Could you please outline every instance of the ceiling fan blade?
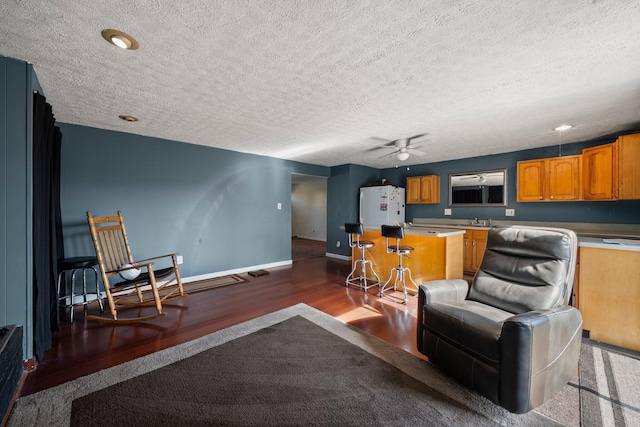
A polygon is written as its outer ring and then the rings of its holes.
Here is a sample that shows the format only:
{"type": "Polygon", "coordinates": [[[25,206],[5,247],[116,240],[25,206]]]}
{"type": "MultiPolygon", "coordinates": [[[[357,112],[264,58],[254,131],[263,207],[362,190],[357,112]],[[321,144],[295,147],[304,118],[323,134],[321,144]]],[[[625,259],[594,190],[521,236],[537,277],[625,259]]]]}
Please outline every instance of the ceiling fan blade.
{"type": "Polygon", "coordinates": [[[426,141],[430,141],[428,137],[427,139],[428,133],[422,133],[424,134],[419,134],[412,137],[408,138],[408,140],[410,143],[411,144],[419,144],[426,141]]]}
{"type": "Polygon", "coordinates": [[[384,155],[379,157],[378,158],[378,159],[392,157],[395,155],[396,155],[397,151],[392,152],[394,153],[384,155]]]}
{"type": "Polygon", "coordinates": [[[412,154],[419,156],[423,156],[427,154],[426,152],[416,149],[412,148],[408,148],[409,152],[412,154]]]}
{"type": "Polygon", "coordinates": [[[429,135],[426,133],[420,133],[422,134],[417,134],[413,136],[407,138],[408,141],[413,141],[413,140],[429,135]]]}

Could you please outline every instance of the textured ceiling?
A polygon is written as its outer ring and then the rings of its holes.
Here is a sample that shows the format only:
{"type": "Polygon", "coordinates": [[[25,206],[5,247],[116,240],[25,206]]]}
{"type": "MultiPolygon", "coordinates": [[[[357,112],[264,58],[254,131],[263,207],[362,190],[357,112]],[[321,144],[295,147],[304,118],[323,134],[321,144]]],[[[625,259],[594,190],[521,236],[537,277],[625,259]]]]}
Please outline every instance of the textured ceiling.
{"type": "Polygon", "coordinates": [[[640,0],[512,0],[506,1],[363,0],[287,1],[193,0],[1,0],[0,5],[0,54],[32,63],[58,121],[330,166],[351,163],[382,168],[455,159],[559,144],[559,134],[552,129],[567,122],[575,127],[562,135],[563,142],[574,142],[640,129],[640,0]],[[428,154],[401,162],[387,155],[392,149],[373,149],[388,141],[426,133],[418,144],[428,154]],[[130,33],[141,45],[137,51],[125,51],[106,43],[100,33],[108,27],[130,33]],[[123,122],[118,115],[139,116],[138,123],[123,122]]]}

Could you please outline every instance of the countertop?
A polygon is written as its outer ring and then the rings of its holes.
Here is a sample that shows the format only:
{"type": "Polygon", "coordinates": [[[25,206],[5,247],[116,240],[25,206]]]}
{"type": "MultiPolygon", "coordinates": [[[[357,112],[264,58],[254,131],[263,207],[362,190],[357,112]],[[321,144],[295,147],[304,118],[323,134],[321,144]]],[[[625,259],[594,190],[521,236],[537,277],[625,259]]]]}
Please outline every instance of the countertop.
{"type": "Polygon", "coordinates": [[[594,224],[572,223],[552,223],[493,221],[493,227],[489,227],[480,225],[472,225],[470,220],[433,219],[423,218],[415,218],[413,223],[410,229],[417,229],[421,228],[434,229],[441,227],[448,229],[471,229],[488,230],[495,227],[514,225],[523,225],[560,228],[567,228],[573,230],[578,235],[579,246],[597,248],[617,250],[640,251],[640,226],[633,224],[594,224]]]}
{"type": "MultiPolygon", "coordinates": [[[[465,233],[465,230],[461,228],[455,228],[443,227],[439,226],[433,227],[421,225],[418,226],[413,225],[405,227],[405,235],[419,235],[433,237],[446,237],[463,234],[465,233]]],[[[369,231],[375,231],[380,232],[381,230],[380,226],[369,226],[365,225],[364,228],[369,231]]]]}
{"type": "Polygon", "coordinates": [[[579,236],[578,238],[580,247],[585,247],[606,249],[617,250],[636,251],[640,252],[640,240],[636,239],[616,238],[588,237],[590,236],[579,236]]]}

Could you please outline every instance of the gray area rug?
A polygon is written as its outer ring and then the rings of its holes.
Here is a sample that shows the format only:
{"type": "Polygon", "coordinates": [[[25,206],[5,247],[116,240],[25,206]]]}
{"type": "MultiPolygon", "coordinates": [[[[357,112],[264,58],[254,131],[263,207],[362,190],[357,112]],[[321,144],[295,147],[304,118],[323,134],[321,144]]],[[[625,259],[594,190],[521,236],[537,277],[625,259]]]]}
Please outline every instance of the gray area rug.
{"type": "MultiPolygon", "coordinates": [[[[9,426],[40,425],[213,425],[414,425],[580,425],[579,385],[577,381],[569,385],[557,396],[538,410],[522,415],[511,414],[451,380],[433,365],[362,331],[303,304],[294,306],[215,333],[19,399],[9,422],[9,426]]],[[[583,404],[581,425],[637,425],[637,401],[632,400],[631,387],[617,385],[615,395],[628,400],[613,402],[620,408],[602,412],[600,404],[614,401],[601,387],[594,390],[595,401],[583,404]]],[[[618,363],[618,356],[613,356],[622,370],[621,384],[637,384],[638,367],[618,363]]],[[[599,371],[595,368],[593,374],[595,379],[599,371]]],[[[581,390],[581,396],[591,390],[581,390]]]]}
{"type": "Polygon", "coordinates": [[[590,341],[590,344],[583,344],[581,349],[580,366],[580,411],[583,426],[640,426],[640,393],[637,388],[640,383],[640,353],[590,341]]]}
{"type": "MultiPolygon", "coordinates": [[[[511,414],[453,381],[431,364],[302,303],[206,336],[19,399],[9,421],[9,426],[71,426],[72,412],[92,400],[91,394],[110,387],[106,401],[115,403],[117,407],[106,416],[99,415],[89,421],[84,420],[93,409],[86,407],[73,415],[73,419],[86,425],[98,425],[103,421],[109,425],[187,425],[191,424],[228,425],[466,425],[542,426],[559,424],[536,412],[523,415],[511,414]],[[136,377],[152,377],[159,371],[161,379],[148,380],[157,385],[168,379],[170,386],[152,386],[140,396],[127,397],[126,393],[135,388],[136,377]],[[167,418],[139,419],[137,414],[160,411],[167,404],[181,413],[167,418]],[[209,390],[190,395],[194,383],[209,390]],[[194,366],[187,359],[197,355],[200,360],[194,366]],[[221,400],[212,403],[209,393],[221,400]],[[205,418],[214,410],[214,418],[205,418]],[[125,415],[116,422],[114,416],[125,415]]],[[[96,414],[103,412],[103,402],[94,400],[96,414]]]]}

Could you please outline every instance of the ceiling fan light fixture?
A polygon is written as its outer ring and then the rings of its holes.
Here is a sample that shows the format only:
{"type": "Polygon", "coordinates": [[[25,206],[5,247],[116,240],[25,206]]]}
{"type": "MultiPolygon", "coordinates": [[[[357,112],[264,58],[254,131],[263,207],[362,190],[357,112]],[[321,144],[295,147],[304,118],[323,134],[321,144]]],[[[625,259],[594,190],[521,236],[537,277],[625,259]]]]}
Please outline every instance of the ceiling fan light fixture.
{"type": "Polygon", "coordinates": [[[397,153],[396,158],[401,161],[404,161],[408,159],[410,155],[409,154],[409,153],[405,151],[402,151],[397,153]]]}
{"type": "Polygon", "coordinates": [[[128,50],[134,50],[138,49],[139,45],[137,41],[132,37],[124,32],[112,29],[106,29],[101,32],[104,39],[110,43],[120,48],[128,50]]]}

